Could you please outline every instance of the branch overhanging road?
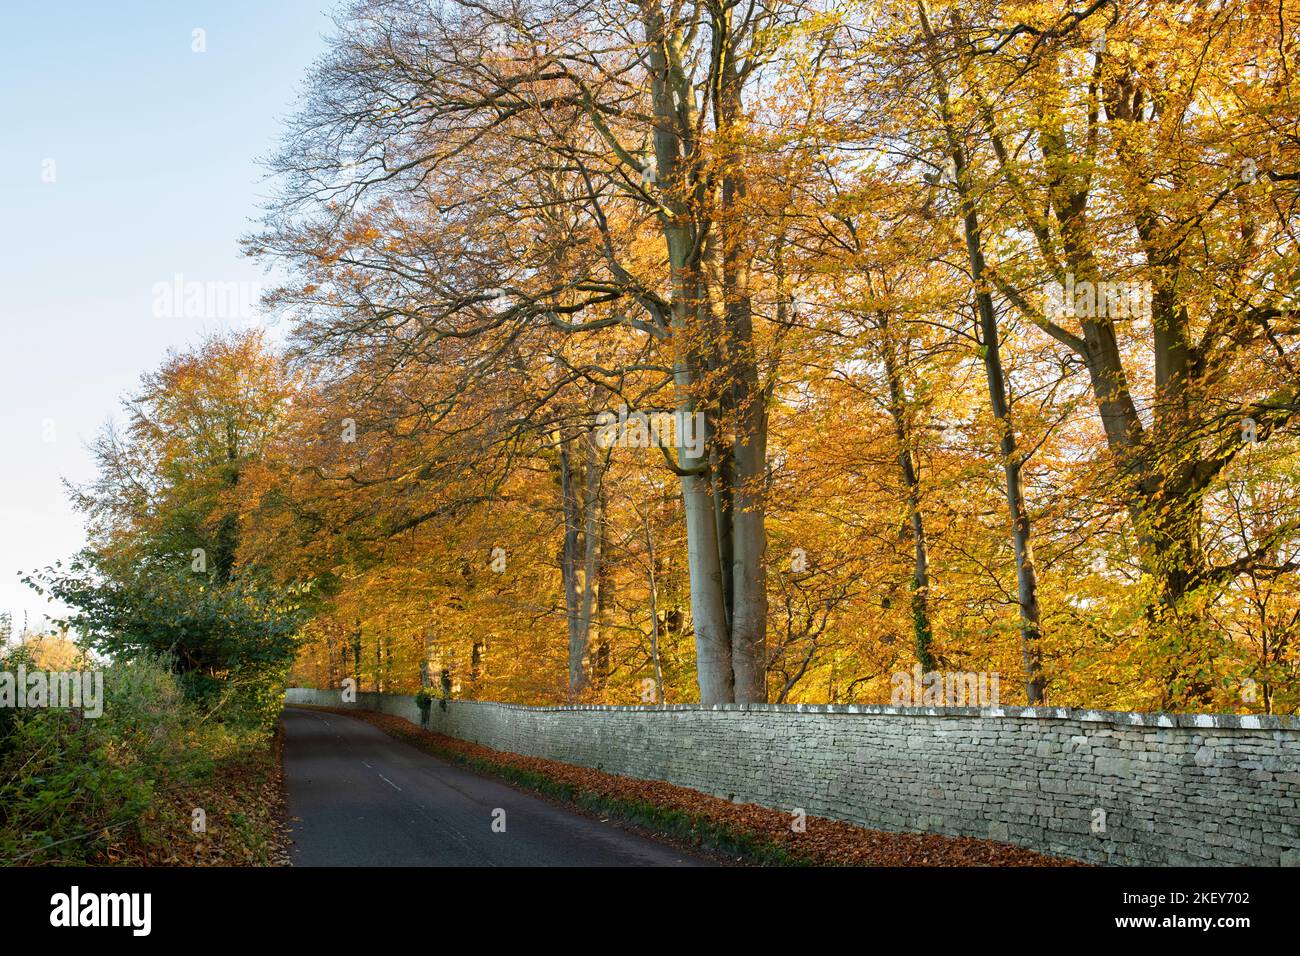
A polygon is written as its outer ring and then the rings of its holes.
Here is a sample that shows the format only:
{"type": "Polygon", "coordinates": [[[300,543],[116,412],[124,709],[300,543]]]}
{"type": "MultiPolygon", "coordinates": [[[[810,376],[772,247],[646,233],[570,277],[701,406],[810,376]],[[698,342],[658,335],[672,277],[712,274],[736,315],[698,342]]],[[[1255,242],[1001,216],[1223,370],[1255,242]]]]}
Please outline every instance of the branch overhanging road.
{"type": "Polygon", "coordinates": [[[502,782],[449,763],[386,735],[370,724],[341,715],[286,707],[281,718],[284,728],[284,776],[293,835],[292,860],[298,866],[709,866],[707,861],[670,846],[565,809],[502,782]]]}

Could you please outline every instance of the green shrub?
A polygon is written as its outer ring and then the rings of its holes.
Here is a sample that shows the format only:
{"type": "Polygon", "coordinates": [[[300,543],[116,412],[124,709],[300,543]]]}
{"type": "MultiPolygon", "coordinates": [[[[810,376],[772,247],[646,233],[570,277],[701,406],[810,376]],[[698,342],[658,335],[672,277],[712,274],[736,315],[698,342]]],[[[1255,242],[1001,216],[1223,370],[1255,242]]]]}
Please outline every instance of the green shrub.
{"type": "MultiPolygon", "coordinates": [[[[103,667],[104,703],[102,716],[92,719],[72,710],[33,708],[7,710],[0,725],[0,863],[37,864],[79,864],[99,862],[107,846],[130,839],[149,841],[150,835],[141,824],[158,797],[180,790],[211,774],[215,761],[242,751],[265,736],[238,723],[214,720],[187,697],[166,658],[146,657],[112,662],[103,667]]],[[[12,654],[1,666],[13,671],[23,658],[12,654]]]]}
{"type": "Polygon", "coordinates": [[[428,725],[432,704],[435,698],[427,688],[422,687],[415,696],[415,701],[421,713],[421,720],[423,724],[428,725]]]}

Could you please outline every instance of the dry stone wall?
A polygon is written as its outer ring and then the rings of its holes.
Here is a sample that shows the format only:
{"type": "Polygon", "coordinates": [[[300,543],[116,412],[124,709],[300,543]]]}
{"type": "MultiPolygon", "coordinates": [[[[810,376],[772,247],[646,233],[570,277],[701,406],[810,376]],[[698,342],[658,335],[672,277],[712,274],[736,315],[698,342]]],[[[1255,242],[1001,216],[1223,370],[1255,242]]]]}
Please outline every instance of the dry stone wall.
{"type": "MultiPolygon", "coordinates": [[[[499,750],[571,763],[631,777],[662,780],[733,800],[838,819],[873,828],[989,838],[1090,862],[1126,865],[1300,865],[1300,719],[1282,717],[1122,713],[1048,708],[920,708],[856,705],[719,705],[528,707],[485,702],[455,701],[431,707],[426,727],[499,750]]],[[[422,716],[412,696],[359,693],[353,706],[398,715],[418,725],[422,716]]],[[[339,691],[290,689],[287,702],[343,706],[339,691]]]]}

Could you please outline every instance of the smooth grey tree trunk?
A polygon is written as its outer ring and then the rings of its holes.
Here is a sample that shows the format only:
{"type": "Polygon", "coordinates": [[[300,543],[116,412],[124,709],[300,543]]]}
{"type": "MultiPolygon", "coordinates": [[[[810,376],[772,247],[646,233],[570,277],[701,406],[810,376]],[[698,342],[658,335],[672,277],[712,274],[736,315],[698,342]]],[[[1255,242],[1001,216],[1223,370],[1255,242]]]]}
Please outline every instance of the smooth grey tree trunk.
{"type": "MultiPolygon", "coordinates": [[[[690,196],[683,195],[680,183],[698,181],[701,172],[688,166],[697,162],[692,145],[696,114],[693,85],[683,66],[682,40],[676,24],[670,26],[657,3],[645,2],[639,6],[648,49],[647,60],[655,125],[653,137],[657,183],[666,185],[661,198],[660,223],[667,249],[672,291],[670,320],[673,334],[684,352],[674,363],[678,415],[692,417],[696,414],[699,359],[692,337],[706,297],[702,294],[701,257],[690,196]]],[[[687,551],[700,703],[726,703],[734,700],[734,676],[714,496],[707,448],[700,455],[691,455],[680,433],[677,449],[687,533],[687,551]]],[[[703,416],[705,438],[712,445],[711,423],[703,416]]]]}
{"type": "Polygon", "coordinates": [[[1041,663],[1041,630],[1036,571],[1029,518],[1025,502],[1023,478],[1023,457],[1019,449],[1006,390],[1005,374],[1001,360],[998,322],[988,284],[978,213],[970,192],[967,160],[952,115],[947,81],[924,1],[918,0],[918,9],[927,45],[954,175],[975,298],[991,411],[999,429],[999,447],[1003,462],[1006,500],[1011,524],[1017,579],[1017,598],[1020,612],[1023,685],[1029,705],[1043,703],[1045,684],[1041,663]]]}

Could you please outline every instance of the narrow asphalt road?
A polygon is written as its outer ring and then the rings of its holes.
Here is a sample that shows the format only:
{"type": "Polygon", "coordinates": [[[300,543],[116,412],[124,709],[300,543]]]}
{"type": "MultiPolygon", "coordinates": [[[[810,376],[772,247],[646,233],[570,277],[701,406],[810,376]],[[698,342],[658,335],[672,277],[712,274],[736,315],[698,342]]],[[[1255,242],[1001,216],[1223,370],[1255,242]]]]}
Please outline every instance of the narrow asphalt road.
{"type": "Polygon", "coordinates": [[[284,773],[293,838],[292,861],[298,866],[696,866],[708,863],[667,845],[568,811],[488,777],[455,766],[390,737],[368,723],[344,716],[289,707],[281,715],[285,732],[284,773]]]}

